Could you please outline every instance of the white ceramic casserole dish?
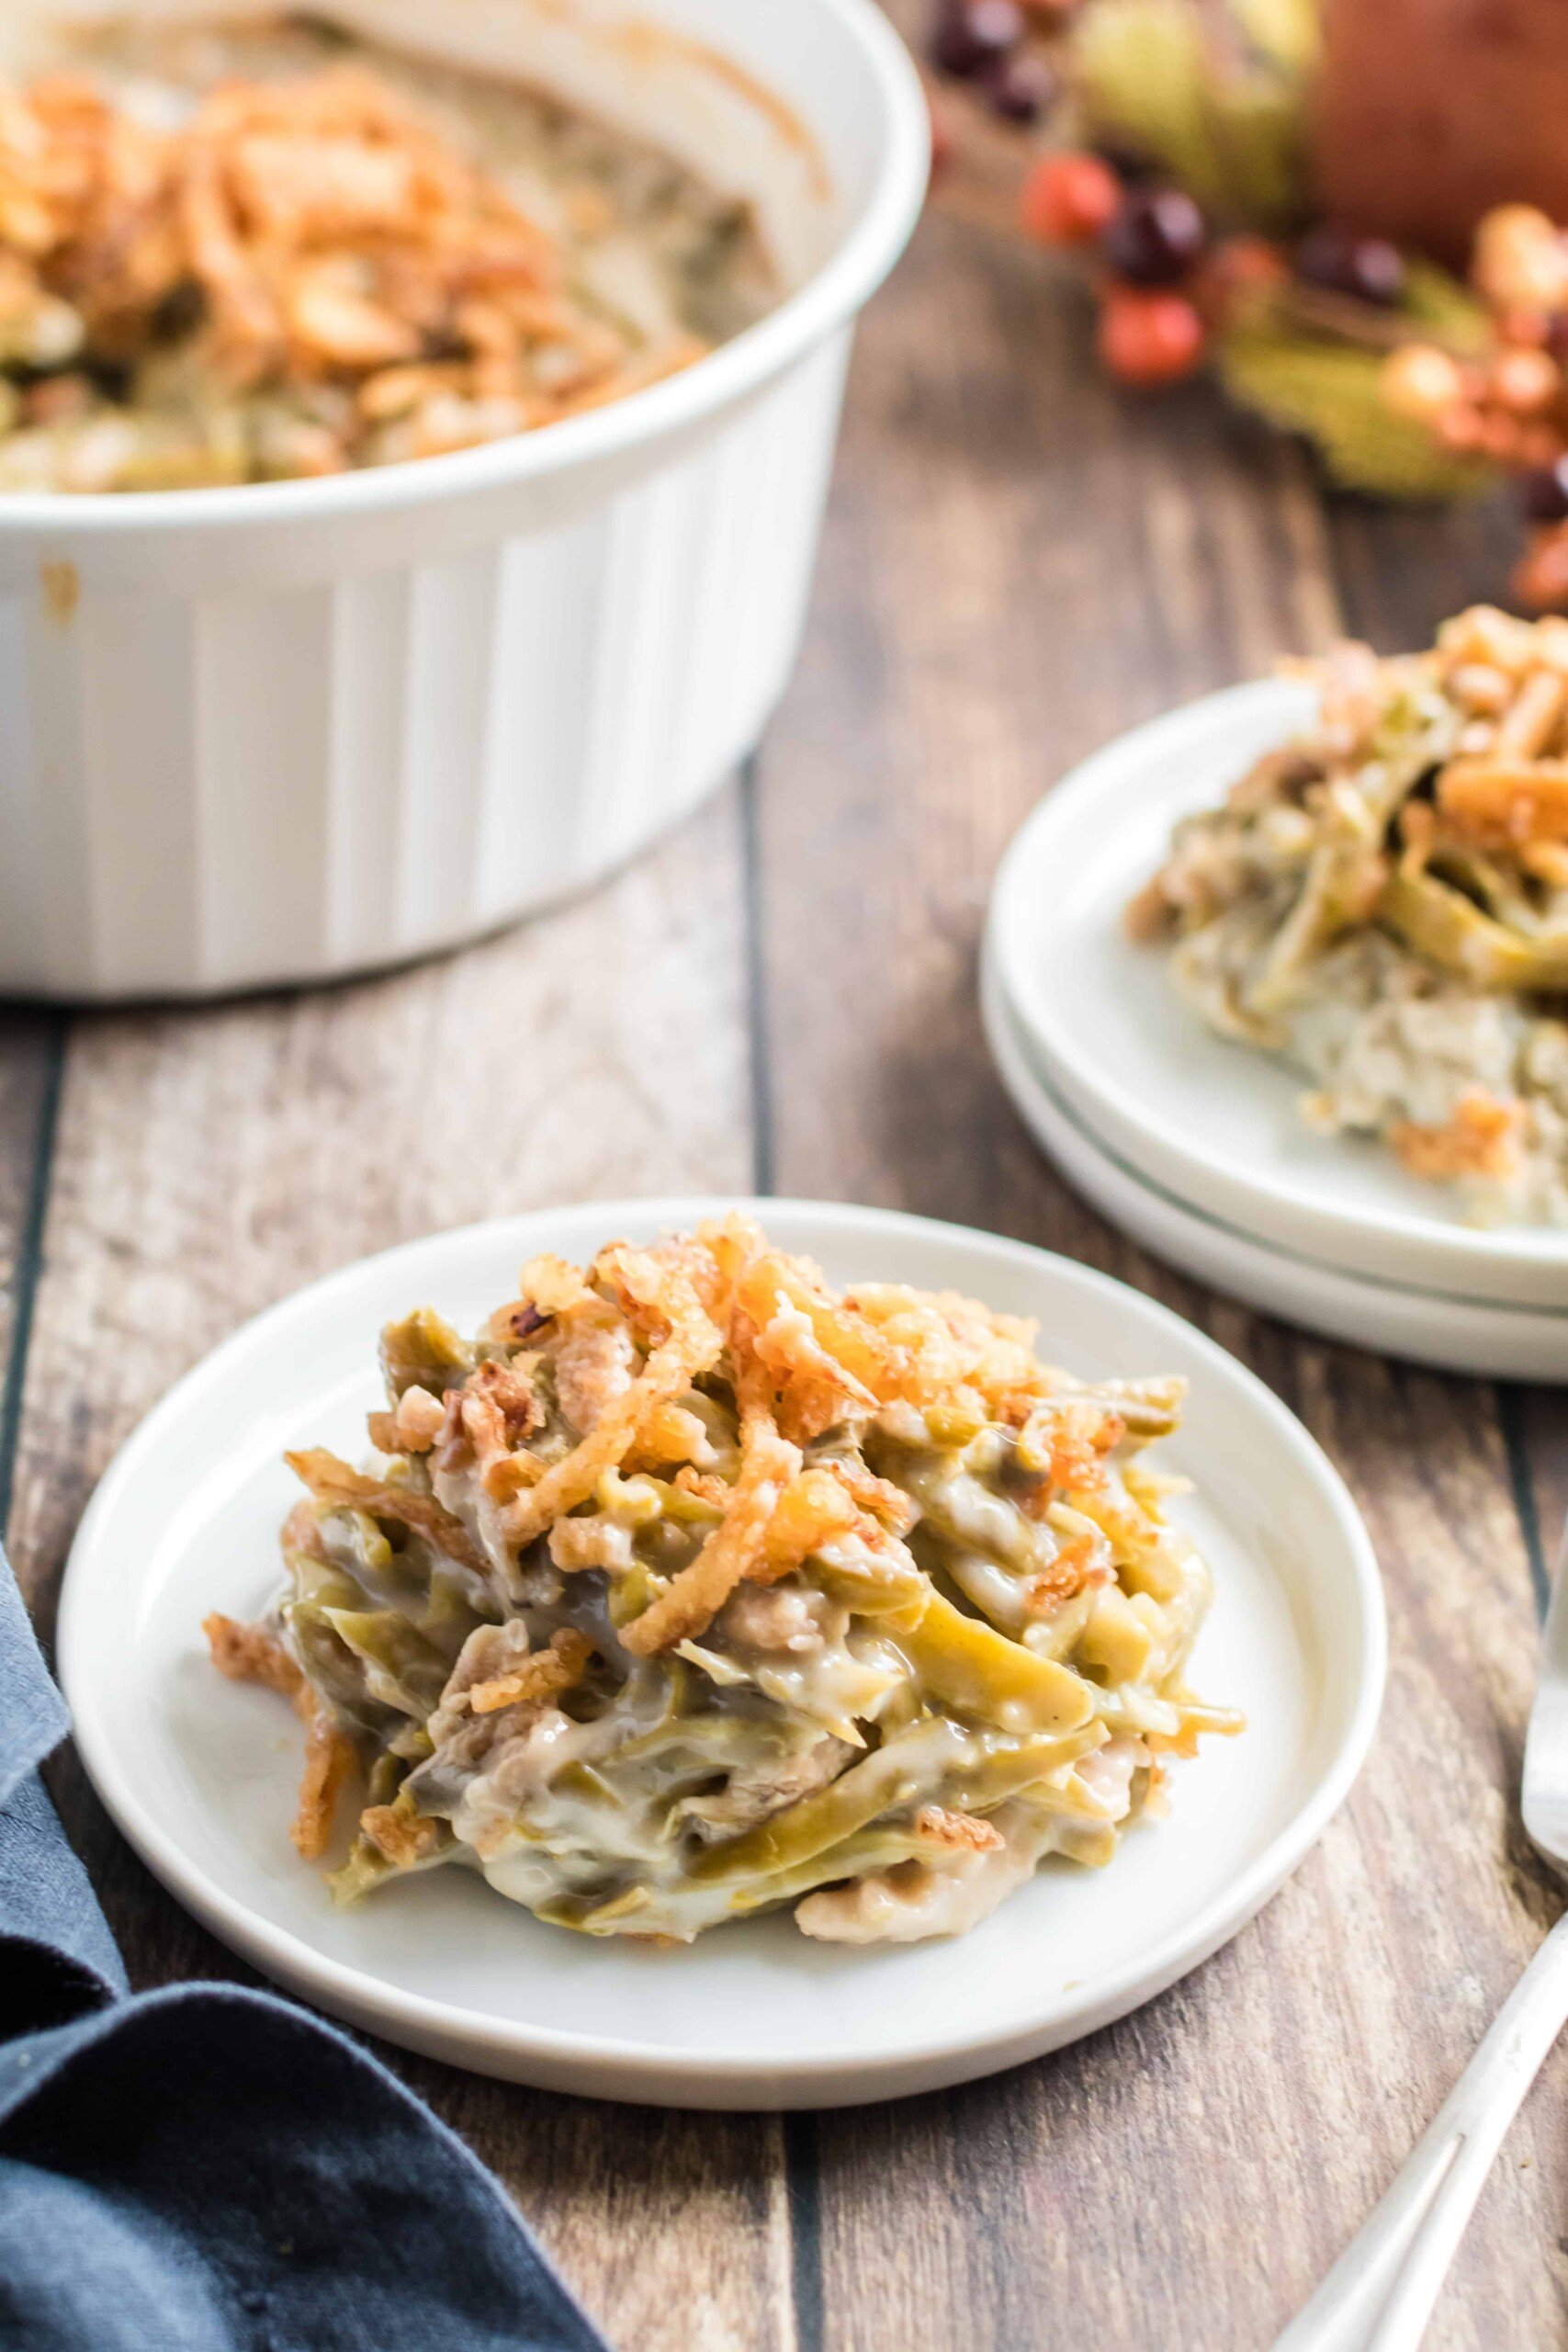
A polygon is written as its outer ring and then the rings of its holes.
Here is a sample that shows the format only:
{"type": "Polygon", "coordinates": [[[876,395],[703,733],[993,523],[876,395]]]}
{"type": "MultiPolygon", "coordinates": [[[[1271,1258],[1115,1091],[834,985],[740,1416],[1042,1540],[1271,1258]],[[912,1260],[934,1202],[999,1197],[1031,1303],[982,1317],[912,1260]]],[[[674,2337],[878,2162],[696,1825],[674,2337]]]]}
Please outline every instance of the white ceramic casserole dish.
{"type": "MultiPolygon", "coordinates": [[[[315,10],[352,30],[542,86],[660,145],[725,192],[750,196],[787,292],[769,315],[685,372],[603,409],[474,450],[315,481],[127,495],[0,494],[0,991],[90,999],[203,993],[324,978],[446,947],[592,881],[687,811],[754,744],[791,669],[804,617],[853,318],[901,251],[924,193],[930,135],[919,76],[873,0],[327,0],[315,10]]],[[[61,0],[0,29],[0,68],[22,62],[39,17],[222,16],[220,0],[61,0]]]]}

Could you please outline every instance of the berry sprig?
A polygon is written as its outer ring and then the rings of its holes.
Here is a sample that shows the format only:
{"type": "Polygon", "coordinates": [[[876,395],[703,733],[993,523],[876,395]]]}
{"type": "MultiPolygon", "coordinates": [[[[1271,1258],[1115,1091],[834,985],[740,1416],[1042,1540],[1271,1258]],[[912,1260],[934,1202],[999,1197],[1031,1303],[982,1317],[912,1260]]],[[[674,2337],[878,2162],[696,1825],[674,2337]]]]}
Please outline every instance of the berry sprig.
{"type": "Polygon", "coordinates": [[[1532,537],[1518,584],[1530,602],[1568,605],[1568,241],[1543,217],[1512,206],[1486,223],[1477,258],[1476,295],[1437,266],[1352,224],[1312,217],[1307,96],[1317,22],[1316,0],[938,0],[930,53],[940,76],[972,95],[933,106],[938,155],[954,149],[963,165],[953,197],[986,220],[1014,216],[1032,240],[1077,255],[1099,311],[1097,345],[1105,368],[1124,385],[1150,389],[1178,384],[1208,366],[1237,403],[1313,444],[1333,481],[1372,495],[1442,500],[1483,490],[1503,469],[1517,472],[1532,537]]]}
{"type": "Polygon", "coordinates": [[[1172,383],[1194,373],[1204,357],[1208,334],[1196,294],[1196,281],[1206,261],[1210,238],[1202,212],[1189,193],[1174,186],[1125,184],[1109,162],[1091,153],[1064,152],[1043,156],[1029,169],[1020,196],[1021,219],[1028,233],[1048,245],[1086,251],[1095,259],[1094,283],[1101,307],[1097,347],[1107,368],[1124,383],[1149,387],[1172,383]]]}
{"type": "Polygon", "coordinates": [[[1492,333],[1487,347],[1474,356],[1459,356],[1433,344],[1411,342],[1393,351],[1382,370],[1382,392],[1390,411],[1425,428],[1447,450],[1488,460],[1515,476],[1529,537],[1512,584],[1520,601],[1538,611],[1568,607],[1568,234],[1533,207],[1509,204],[1489,212],[1478,225],[1470,279],[1489,317],[1492,333]]]}
{"type": "Polygon", "coordinates": [[[1018,0],[941,0],[930,41],[930,60],[939,74],[952,80],[972,85],[993,114],[1009,123],[1030,128],[1048,116],[1063,94],[1062,77],[1051,54],[1052,36],[1061,34],[1076,5],[1076,0],[1031,0],[1027,7],[1018,0]]]}

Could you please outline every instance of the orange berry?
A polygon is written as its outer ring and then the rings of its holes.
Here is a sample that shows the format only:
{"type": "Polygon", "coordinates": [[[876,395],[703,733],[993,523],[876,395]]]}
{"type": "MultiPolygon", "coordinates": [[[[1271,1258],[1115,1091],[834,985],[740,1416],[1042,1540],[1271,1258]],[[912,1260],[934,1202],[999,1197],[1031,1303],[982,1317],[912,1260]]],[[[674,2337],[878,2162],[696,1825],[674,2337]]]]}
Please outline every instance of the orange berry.
{"type": "Polygon", "coordinates": [[[1099,158],[1089,153],[1063,153],[1043,156],[1030,168],[1020,194],[1020,218],[1026,232],[1046,245],[1075,246],[1093,243],[1120,209],[1122,189],[1114,173],[1099,158]]]}
{"type": "Polygon", "coordinates": [[[1520,427],[1517,454],[1520,463],[1529,468],[1542,470],[1553,467],[1562,453],[1561,438],[1551,424],[1534,423],[1520,427]]]}
{"type": "Polygon", "coordinates": [[[1457,454],[1467,455],[1478,451],[1482,447],[1484,426],[1481,413],[1468,401],[1444,411],[1435,421],[1435,429],[1443,446],[1457,454]]]}
{"type": "Polygon", "coordinates": [[[1499,342],[1506,346],[1541,347],[1548,344],[1551,332],[1551,315],[1544,311],[1524,307],[1503,308],[1495,313],[1494,323],[1499,342]]]}
{"type": "Polygon", "coordinates": [[[1520,429],[1516,420],[1506,414],[1493,411],[1483,413],[1479,437],[1479,447],[1483,454],[1504,465],[1516,461],[1519,453],[1520,429]]]}
{"type": "Polygon", "coordinates": [[[1525,556],[1514,572],[1512,585],[1517,599],[1526,606],[1536,611],[1568,608],[1568,531],[1561,524],[1532,532],[1525,556]]]}
{"type": "Polygon", "coordinates": [[[1162,292],[1144,292],[1117,288],[1109,291],[1101,315],[1099,334],[1100,356],[1111,373],[1128,385],[1149,387],[1174,382],[1190,375],[1201,361],[1205,339],[1202,322],[1193,304],[1182,295],[1162,292]]]}
{"type": "Polygon", "coordinates": [[[1383,402],[1394,414],[1430,426],[1464,402],[1465,386],[1461,372],[1450,356],[1435,346],[1411,344],[1391,353],[1382,370],[1381,388],[1383,402]]]}
{"type": "Polygon", "coordinates": [[[1512,348],[1501,353],[1495,361],[1488,389],[1489,397],[1515,414],[1532,415],[1552,405],[1562,390],[1562,378],[1555,361],[1543,349],[1512,348]]]}
{"type": "Polygon", "coordinates": [[[1472,259],[1472,280],[1484,300],[1497,310],[1555,311],[1568,302],[1568,252],[1550,217],[1532,206],[1515,204],[1497,207],[1483,216],[1477,229],[1472,259]]]}

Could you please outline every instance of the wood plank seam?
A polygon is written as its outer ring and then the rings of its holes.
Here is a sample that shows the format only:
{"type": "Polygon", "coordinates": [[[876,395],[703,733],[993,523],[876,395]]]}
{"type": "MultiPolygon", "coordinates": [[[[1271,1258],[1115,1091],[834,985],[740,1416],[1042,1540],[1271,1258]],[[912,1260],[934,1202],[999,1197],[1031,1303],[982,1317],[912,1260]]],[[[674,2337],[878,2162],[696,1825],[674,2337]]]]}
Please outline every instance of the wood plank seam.
{"type": "Polygon", "coordinates": [[[744,763],[739,773],[739,793],[746,1001],[752,1124],[753,1188],[758,1196],[771,1195],[774,1189],[774,1127],[767,1011],[759,815],[760,760],[755,755],[744,763]]]}
{"type": "Polygon", "coordinates": [[[821,2235],[821,2201],[817,2120],[809,2111],[795,2111],[783,2117],[784,2164],[791,2246],[790,2283],[797,2352],[823,2352],[825,2338],[825,2308],[821,2235]]]}
{"type": "Polygon", "coordinates": [[[1516,1385],[1500,1381],[1495,1384],[1496,1409],[1507,1463],[1509,1478],[1529,1566],[1531,1584],[1538,1608],[1543,1618],[1551,1595],[1551,1566],[1545,1551],[1518,1392],[1516,1385]]]}
{"type": "Polygon", "coordinates": [[[21,1406],[42,1257],[43,1238],[65,1061],[68,1023],[65,1015],[50,1015],[47,1035],[45,1075],[24,1213],[16,1253],[11,1334],[0,1398],[0,1541],[8,1528],[21,1421],[21,1406]]]}
{"type": "MultiPolygon", "coordinates": [[[[780,2248],[780,2275],[776,2282],[779,2329],[790,2352],[822,2352],[824,2338],[819,2185],[815,2132],[809,2116],[788,2114],[774,2119],[774,2185],[779,2194],[774,2238],[780,2248]]],[[[769,1046],[764,901],[760,825],[761,759],[753,755],[740,769],[739,790],[746,1005],[751,1096],[753,1189],[758,1196],[771,1195],[774,1188],[773,1074],[769,1046]]]]}

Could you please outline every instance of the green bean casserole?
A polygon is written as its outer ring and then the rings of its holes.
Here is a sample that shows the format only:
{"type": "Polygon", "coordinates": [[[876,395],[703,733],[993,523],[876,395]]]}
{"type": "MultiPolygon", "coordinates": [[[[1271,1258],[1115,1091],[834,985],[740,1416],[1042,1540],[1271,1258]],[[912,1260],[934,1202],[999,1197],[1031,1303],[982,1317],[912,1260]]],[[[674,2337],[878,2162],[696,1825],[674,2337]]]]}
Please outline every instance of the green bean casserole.
{"type": "Polygon", "coordinates": [[[1382,1138],[1413,1175],[1454,1186],[1466,1214],[1482,1223],[1568,1223],[1568,620],[1528,623],[1481,606],[1445,623],[1429,652],[1380,661],[1364,646],[1347,643],[1309,671],[1322,690],[1317,727],[1258,761],[1220,807],[1179,822],[1167,864],[1128,910],[1134,937],[1173,943],[1172,976],[1199,1015],[1220,1035],[1285,1057],[1316,1081],[1303,1112],[1320,1129],[1382,1138]]]}
{"type": "Polygon", "coordinates": [[[465,449],[602,406],[686,367],[770,309],[780,292],[750,207],[706,187],[671,158],[526,88],[351,39],[291,10],[215,22],[111,22],[44,45],[37,74],[0,87],[0,491],[139,492],[318,476],[465,449]]]}
{"type": "Polygon", "coordinates": [[[840,1293],[739,1216],[649,1248],[611,1243],[586,1271],[544,1257],[471,1341],[423,1308],[382,1333],[387,1406],[368,1419],[373,1455],[360,1471],[319,1448],[288,1457],[308,1491],[282,1530],[286,1581],[273,1614],[254,1626],[213,1615],[206,1628],[219,1669],[291,1696],[308,1731],[294,1842],[310,1860],[327,1855],[352,1789],[358,1826],[332,1885],[350,1901],[403,1874],[460,1861],[545,1920],[592,1933],[688,1940],[708,1927],[788,1903],[807,1935],[836,1941],[909,1940],[968,1929],[1053,1854],[1100,1865],[1137,1815],[1162,1811],[1168,1764],[1240,1719],[1193,1698],[1185,1670],[1211,1592],[1206,1566],[1165,1513],[1181,1482],[1145,1467],[1144,1450],[1179,1424],[1182,1383],[1160,1378],[1086,1385],[1036,1360],[1032,1325],[956,1295],[868,1283],[840,1293]]]}

